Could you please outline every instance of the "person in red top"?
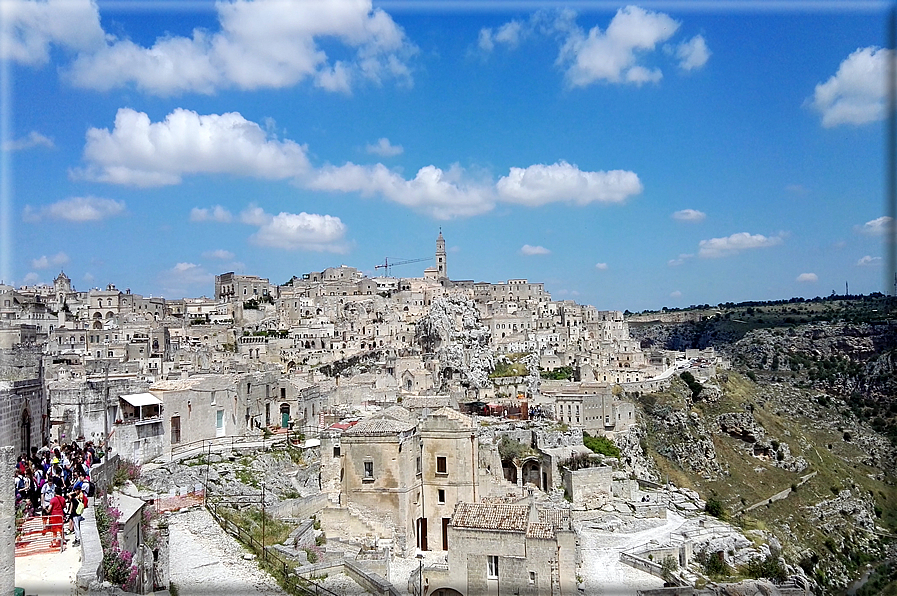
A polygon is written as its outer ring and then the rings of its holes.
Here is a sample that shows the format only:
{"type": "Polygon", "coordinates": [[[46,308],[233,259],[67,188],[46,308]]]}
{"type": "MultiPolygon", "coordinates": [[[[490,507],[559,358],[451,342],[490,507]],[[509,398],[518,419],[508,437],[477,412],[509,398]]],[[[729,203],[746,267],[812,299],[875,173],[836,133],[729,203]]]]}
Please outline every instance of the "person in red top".
{"type": "Polygon", "coordinates": [[[62,486],[56,485],[55,496],[51,499],[49,509],[50,526],[54,536],[58,536],[60,551],[64,550],[65,546],[63,531],[63,518],[65,507],[65,500],[62,495],[62,486]]]}

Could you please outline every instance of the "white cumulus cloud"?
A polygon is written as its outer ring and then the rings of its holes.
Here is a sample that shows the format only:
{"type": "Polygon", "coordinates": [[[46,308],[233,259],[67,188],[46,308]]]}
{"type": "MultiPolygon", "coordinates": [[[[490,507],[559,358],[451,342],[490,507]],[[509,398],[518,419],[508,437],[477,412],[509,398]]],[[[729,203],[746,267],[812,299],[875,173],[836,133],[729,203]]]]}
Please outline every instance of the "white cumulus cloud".
{"type": "Polygon", "coordinates": [[[669,296],[672,298],[681,298],[682,296],[682,292],[678,290],[674,290],[676,291],[671,292],[669,296]]]}
{"type": "Polygon", "coordinates": [[[849,55],[840,65],[836,73],[825,82],[816,85],[811,104],[822,116],[822,125],[827,128],[845,124],[860,125],[883,119],[885,115],[886,87],[888,70],[887,63],[894,58],[891,50],[871,46],[858,49],[849,55]]]}
{"type": "Polygon", "coordinates": [[[399,27],[385,11],[373,8],[370,0],[310,1],[301,2],[236,0],[215,3],[220,29],[216,32],[195,28],[191,36],[169,36],[158,38],[151,47],[144,47],[126,39],[113,38],[94,51],[81,53],[66,72],[75,85],[103,91],[131,84],[146,92],[164,96],[188,92],[213,93],[221,89],[236,88],[245,90],[289,87],[306,80],[327,91],[349,92],[356,81],[369,81],[377,85],[387,78],[410,84],[411,76],[407,62],[416,50],[399,27]],[[335,60],[318,44],[324,41],[342,56],[335,60]]]}
{"type": "Polygon", "coordinates": [[[125,205],[123,201],[88,196],[86,197],[73,197],[37,208],[26,206],[23,213],[23,219],[34,222],[44,219],[52,219],[79,222],[98,221],[121,215],[125,210],[125,205]]]}
{"type": "Polygon", "coordinates": [[[413,179],[409,180],[382,165],[364,166],[348,163],[342,166],[325,166],[306,185],[313,189],[343,192],[357,192],[365,196],[381,195],[387,199],[428,214],[438,219],[478,215],[492,210],[498,202],[537,206],[560,201],[583,205],[593,202],[618,203],[642,191],[642,186],[636,173],[621,170],[589,172],[563,162],[550,165],[539,164],[523,168],[511,168],[509,173],[495,184],[471,179],[459,165],[446,170],[431,165],[421,168],[413,179]]]}
{"type": "Polygon", "coordinates": [[[6,59],[32,66],[47,64],[50,57],[50,48],[54,45],[73,51],[91,52],[103,48],[105,35],[102,29],[96,4],[90,0],[3,0],[0,5],[0,59],[6,59]]]}
{"type": "Polygon", "coordinates": [[[58,267],[66,264],[70,262],[70,259],[67,254],[63,252],[60,252],[50,257],[45,256],[45,255],[31,261],[30,266],[34,269],[46,269],[52,266],[58,267]]]}
{"type": "Polygon", "coordinates": [[[881,263],[882,259],[881,257],[875,257],[868,255],[861,257],[857,262],[857,266],[870,266],[877,265],[881,263]]]}
{"type": "Polygon", "coordinates": [[[706,213],[692,209],[685,209],[677,211],[672,214],[673,219],[679,221],[696,223],[704,221],[706,218],[706,213]]]}
{"type": "Polygon", "coordinates": [[[598,270],[603,271],[608,269],[608,267],[607,263],[601,262],[600,262],[595,265],[595,268],[598,270]]]}
{"type": "Polygon", "coordinates": [[[344,241],[346,227],[338,217],[301,212],[297,214],[282,212],[269,218],[250,239],[255,244],[290,250],[307,250],[319,252],[346,252],[348,248],[344,241]]]}
{"type": "Polygon", "coordinates": [[[113,130],[92,128],[88,130],[84,156],[88,166],[74,175],[98,181],[146,187],[179,184],[184,175],[220,173],[270,179],[287,179],[306,173],[309,167],[305,148],[290,140],[280,141],[272,138],[256,123],[246,120],[238,113],[202,115],[186,109],[176,109],[160,122],[152,123],[147,114],[127,108],[118,109],[113,130]]]}
{"type": "Polygon", "coordinates": [[[12,152],[25,150],[37,147],[55,148],[55,145],[51,139],[35,131],[30,131],[29,134],[22,138],[5,141],[2,145],[2,150],[12,152]]]}
{"type": "Polygon", "coordinates": [[[594,202],[607,203],[621,203],[631,196],[641,193],[643,187],[638,177],[634,172],[621,170],[603,171],[582,171],[576,166],[562,161],[551,165],[537,164],[526,168],[512,167],[508,175],[500,179],[496,186],[499,197],[502,201],[532,206],[537,206],[562,201],[583,205],[594,202]]]}
{"type": "Polygon", "coordinates": [[[813,283],[818,281],[818,276],[814,273],[802,273],[797,276],[795,281],[802,283],[813,283]]]}
{"type": "Polygon", "coordinates": [[[759,234],[750,234],[746,232],[740,232],[727,237],[709,239],[700,241],[698,255],[703,258],[716,258],[734,255],[745,250],[775,246],[783,242],[782,236],[766,236],[759,234]]]}
{"type": "Polygon", "coordinates": [[[675,53],[676,57],[680,60],[679,67],[687,71],[698,69],[704,66],[709,59],[711,53],[707,46],[706,41],[702,35],[697,35],[690,40],[681,43],[676,46],[675,53]]]}
{"type": "Polygon", "coordinates": [[[233,215],[225,208],[220,205],[216,205],[210,208],[201,208],[195,207],[190,210],[190,222],[199,222],[212,221],[222,223],[228,223],[233,221],[233,215]]]}
{"type": "Polygon", "coordinates": [[[551,253],[550,250],[540,245],[534,246],[528,244],[524,244],[520,249],[520,253],[527,256],[538,255],[546,255],[551,253]]]}
{"type": "Polygon", "coordinates": [[[628,6],[618,10],[605,31],[601,31],[599,27],[594,27],[586,34],[579,28],[572,29],[560,52],[558,63],[566,68],[566,79],[571,86],[584,86],[600,81],[613,83],[628,82],[639,84],[658,81],[662,75],[659,69],[650,69],[637,62],[642,54],[653,51],[658,44],[666,41],[678,30],[679,23],[664,13],[650,11],[634,6],[628,6]]]}
{"type": "Polygon", "coordinates": [[[392,145],[388,138],[380,138],[376,144],[370,144],[366,145],[366,149],[367,153],[377,155],[383,157],[393,157],[402,154],[404,150],[401,145],[392,145]]]}
{"type": "Polygon", "coordinates": [[[854,229],[861,234],[873,236],[888,234],[892,233],[894,229],[892,217],[887,216],[884,216],[871,220],[860,226],[855,226],[854,229]]]}
{"type": "Polygon", "coordinates": [[[207,251],[202,253],[202,257],[219,260],[229,260],[233,259],[235,255],[231,252],[223,249],[215,249],[217,250],[207,251]]]}
{"type": "Polygon", "coordinates": [[[482,28],[479,33],[478,38],[478,45],[481,50],[485,52],[491,52],[494,48],[496,44],[503,44],[510,48],[514,48],[518,46],[522,38],[526,36],[531,29],[519,21],[513,20],[506,23],[494,30],[491,28],[482,28]]]}
{"type": "Polygon", "coordinates": [[[481,183],[465,181],[462,168],[453,167],[445,171],[433,165],[421,168],[413,179],[409,180],[379,164],[372,166],[364,166],[348,163],[340,167],[331,166],[323,167],[307,185],[312,189],[343,192],[356,192],[364,196],[380,195],[389,200],[426,213],[438,219],[479,215],[492,209],[495,202],[493,189],[481,183]]]}

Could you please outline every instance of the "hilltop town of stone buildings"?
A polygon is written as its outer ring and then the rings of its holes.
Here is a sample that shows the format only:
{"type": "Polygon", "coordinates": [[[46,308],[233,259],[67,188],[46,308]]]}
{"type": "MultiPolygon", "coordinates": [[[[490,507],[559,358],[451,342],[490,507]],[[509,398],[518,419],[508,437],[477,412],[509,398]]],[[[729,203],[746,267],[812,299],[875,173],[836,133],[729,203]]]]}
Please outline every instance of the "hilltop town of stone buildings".
{"type": "MultiPolygon", "coordinates": [[[[257,438],[291,430],[320,448],[320,490],[327,504],[318,514],[331,536],[387,542],[396,554],[445,550],[447,566],[428,568],[419,579],[434,594],[571,594],[577,591],[577,564],[582,564],[572,520],[621,507],[650,517],[662,515],[661,506],[633,480],[633,473],[606,463],[564,473],[559,465],[583,453],[582,432],[624,440],[636,421],[635,408],[624,396],[664,388],[676,370],[691,367],[697,376],[710,376],[718,359],[713,352],[646,352],[631,338],[622,313],[553,299],[542,284],[521,279],[492,283],[450,279],[444,238],[439,232],[434,265],[417,278],[369,277],[346,265],[295,276],[281,286],[257,275],[217,274],[213,297],[170,299],[147,297],[109,285],[104,289],[76,290],[62,271],[51,286],[0,287],[0,442],[23,452],[49,441],[89,440],[135,462],[167,461],[185,447],[228,438],[257,438]],[[502,458],[501,444],[508,439],[525,448],[513,458],[502,458]]],[[[693,545],[664,546],[685,564],[693,545]]],[[[694,509],[697,496],[681,492],[683,510],[694,509]]]]}

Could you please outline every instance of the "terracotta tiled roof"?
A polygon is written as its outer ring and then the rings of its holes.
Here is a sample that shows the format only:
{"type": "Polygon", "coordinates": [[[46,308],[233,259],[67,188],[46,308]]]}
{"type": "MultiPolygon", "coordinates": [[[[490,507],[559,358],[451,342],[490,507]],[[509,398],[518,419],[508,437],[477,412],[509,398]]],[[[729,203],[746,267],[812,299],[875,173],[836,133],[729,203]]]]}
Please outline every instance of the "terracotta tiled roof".
{"type": "Polygon", "coordinates": [[[562,509],[539,509],[539,518],[541,523],[548,524],[557,529],[569,529],[570,525],[570,515],[568,510],[562,509]]]}
{"type": "Polygon", "coordinates": [[[548,539],[555,539],[555,529],[552,524],[539,522],[534,522],[529,525],[526,534],[527,538],[548,539]]]}
{"type": "Polygon", "coordinates": [[[388,417],[396,420],[405,421],[409,421],[413,420],[413,416],[409,410],[402,406],[396,405],[385,409],[376,416],[381,417],[388,417]]]}
{"type": "Polygon", "coordinates": [[[408,421],[400,421],[392,418],[376,416],[363,420],[344,432],[343,436],[390,436],[409,431],[415,428],[415,423],[408,421]]]}
{"type": "Polygon", "coordinates": [[[524,505],[475,503],[462,502],[457,505],[451,522],[454,527],[499,530],[518,532],[525,532],[527,528],[529,507],[524,505]]]}

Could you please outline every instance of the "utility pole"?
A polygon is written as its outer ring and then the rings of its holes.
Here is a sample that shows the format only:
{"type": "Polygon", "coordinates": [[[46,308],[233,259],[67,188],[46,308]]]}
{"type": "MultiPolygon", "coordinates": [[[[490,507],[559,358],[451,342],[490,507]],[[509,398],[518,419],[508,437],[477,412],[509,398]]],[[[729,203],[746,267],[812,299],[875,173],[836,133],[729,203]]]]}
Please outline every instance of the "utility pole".
{"type": "Polygon", "coordinates": [[[262,557],[266,560],[267,551],[266,547],[265,530],[265,519],[266,515],[265,508],[265,482],[262,482],[262,499],[261,503],[262,519],[262,557]]]}
{"type": "Polygon", "coordinates": [[[109,433],[108,408],[109,389],[108,385],[109,369],[109,362],[105,360],[103,361],[104,367],[104,401],[103,399],[104,436],[105,452],[108,458],[110,447],[108,443],[109,433]]]}

